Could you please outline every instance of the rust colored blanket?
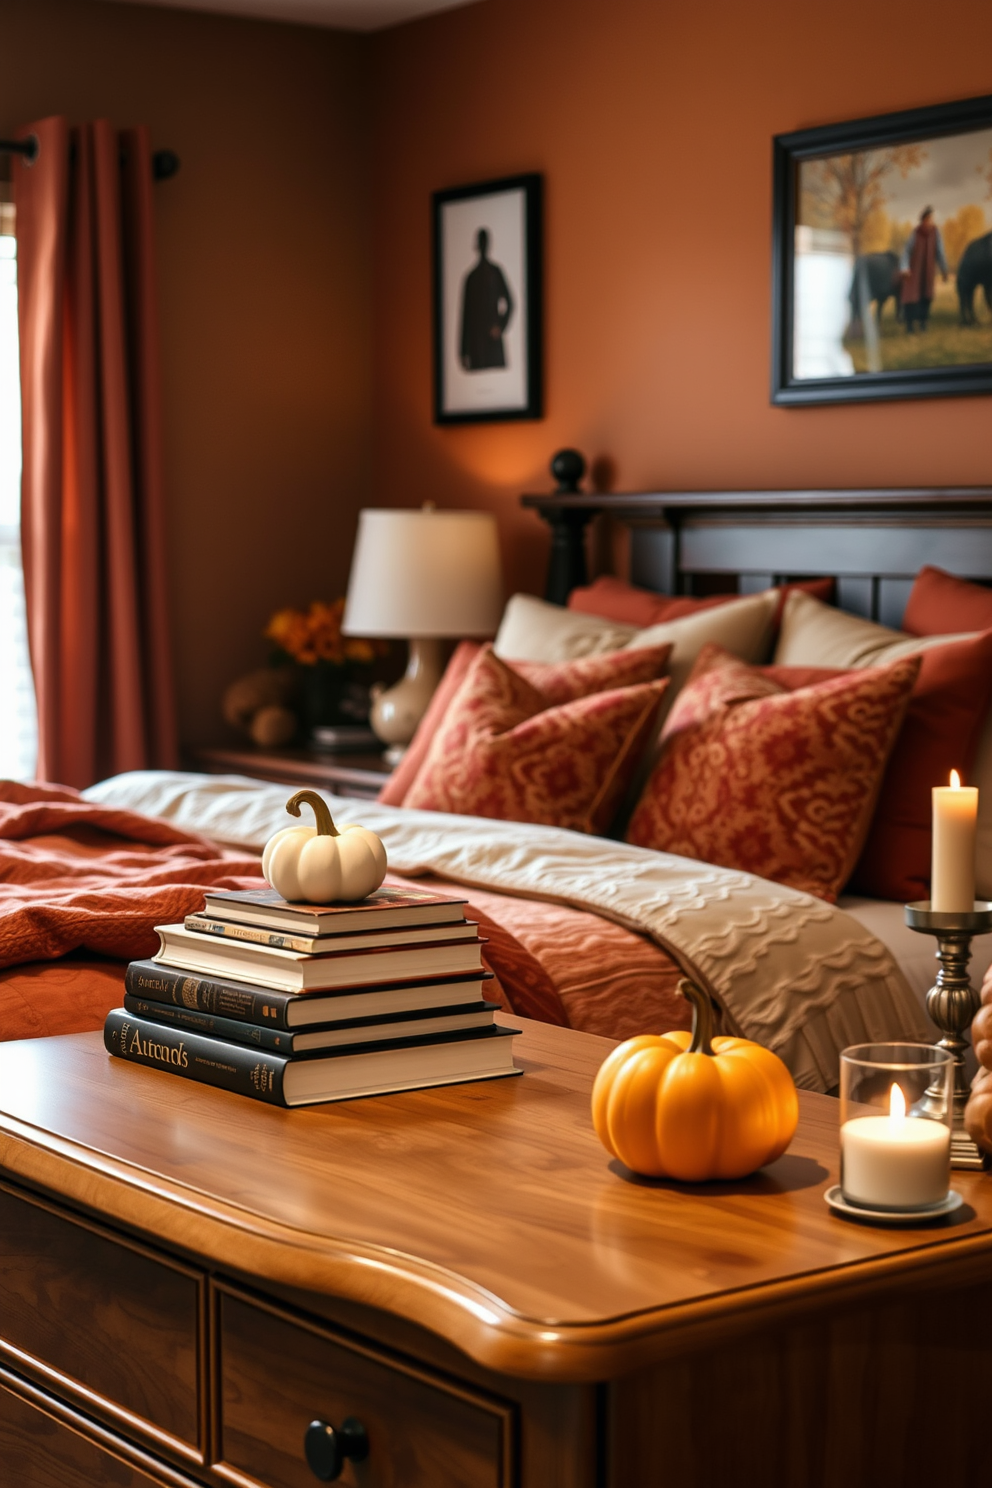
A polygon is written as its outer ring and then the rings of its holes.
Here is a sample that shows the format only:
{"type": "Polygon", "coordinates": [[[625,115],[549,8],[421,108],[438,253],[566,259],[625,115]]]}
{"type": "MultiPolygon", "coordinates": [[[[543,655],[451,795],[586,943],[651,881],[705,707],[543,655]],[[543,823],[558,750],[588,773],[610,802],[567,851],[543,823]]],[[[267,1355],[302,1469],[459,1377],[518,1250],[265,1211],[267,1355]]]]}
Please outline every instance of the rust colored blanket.
{"type": "MultiPolygon", "coordinates": [[[[159,944],[153,926],[178,920],[202,907],[205,887],[252,887],[260,878],[260,861],[254,854],[235,854],[156,818],[90,803],[68,788],[0,782],[0,1038],[11,1039],[96,1029],[123,994],[123,973],[128,960],[153,955],[159,944]]],[[[497,979],[487,993],[511,1012],[549,1022],[623,1034],[629,1026],[675,1026],[685,1015],[673,987],[678,971],[659,949],[641,937],[583,911],[473,890],[467,912],[487,939],[484,960],[497,979]]],[[[436,878],[436,890],[463,897],[461,886],[436,878]]]]}
{"type": "Polygon", "coordinates": [[[158,820],[84,801],[73,789],[44,785],[28,785],[0,781],[0,968],[53,959],[81,949],[126,960],[151,955],[159,947],[153,925],[176,920],[202,906],[204,887],[246,888],[255,885],[261,876],[256,856],[226,852],[203,839],[158,820]]]}

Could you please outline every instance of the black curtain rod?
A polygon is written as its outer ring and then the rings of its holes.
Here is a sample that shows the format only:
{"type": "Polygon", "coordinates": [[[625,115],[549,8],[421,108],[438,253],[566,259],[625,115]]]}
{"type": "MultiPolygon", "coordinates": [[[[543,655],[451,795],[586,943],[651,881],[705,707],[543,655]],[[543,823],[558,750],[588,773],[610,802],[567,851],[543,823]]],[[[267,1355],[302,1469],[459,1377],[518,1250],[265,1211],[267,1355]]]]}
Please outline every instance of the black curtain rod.
{"type": "MultiPolygon", "coordinates": [[[[157,181],[169,179],[177,173],[180,167],[180,159],[174,151],[167,149],[161,149],[152,153],[152,178],[157,181]]],[[[30,164],[37,158],[39,147],[37,136],[32,135],[24,140],[8,141],[0,140],[0,154],[21,154],[30,164]]]]}

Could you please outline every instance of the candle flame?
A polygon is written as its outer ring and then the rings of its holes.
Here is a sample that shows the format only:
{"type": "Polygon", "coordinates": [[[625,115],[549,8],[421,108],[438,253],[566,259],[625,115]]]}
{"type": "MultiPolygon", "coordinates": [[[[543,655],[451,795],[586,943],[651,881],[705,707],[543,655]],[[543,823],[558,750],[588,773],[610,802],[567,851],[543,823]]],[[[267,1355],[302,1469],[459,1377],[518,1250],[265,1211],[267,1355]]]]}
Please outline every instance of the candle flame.
{"type": "Polygon", "coordinates": [[[950,772],[950,787],[956,790],[961,788],[961,783],[960,776],[956,769],[950,772]]]}
{"type": "Polygon", "coordinates": [[[906,1100],[899,1084],[893,1084],[890,1093],[890,1119],[897,1121],[905,1120],[906,1108],[906,1100]]]}

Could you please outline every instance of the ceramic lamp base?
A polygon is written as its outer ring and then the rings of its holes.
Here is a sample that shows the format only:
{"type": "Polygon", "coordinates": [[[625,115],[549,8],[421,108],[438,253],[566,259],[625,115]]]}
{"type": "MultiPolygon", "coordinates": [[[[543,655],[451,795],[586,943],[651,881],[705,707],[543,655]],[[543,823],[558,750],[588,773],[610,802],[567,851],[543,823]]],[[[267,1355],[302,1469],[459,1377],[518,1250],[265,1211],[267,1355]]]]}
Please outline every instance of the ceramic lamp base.
{"type": "Polygon", "coordinates": [[[441,641],[430,638],[417,638],[409,640],[409,662],[403,677],[392,687],[376,694],[370,713],[371,726],[377,736],[385,745],[402,750],[411,740],[429,704],[443,673],[441,641]]]}

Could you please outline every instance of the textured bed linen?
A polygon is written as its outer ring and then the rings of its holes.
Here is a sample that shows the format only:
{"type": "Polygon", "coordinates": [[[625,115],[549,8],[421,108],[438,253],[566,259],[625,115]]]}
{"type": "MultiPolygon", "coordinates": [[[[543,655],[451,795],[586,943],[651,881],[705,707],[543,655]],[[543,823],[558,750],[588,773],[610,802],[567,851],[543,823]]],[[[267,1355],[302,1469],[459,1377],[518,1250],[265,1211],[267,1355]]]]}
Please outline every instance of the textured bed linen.
{"type": "Polygon", "coordinates": [[[159,946],[153,925],[178,919],[201,906],[205,886],[237,889],[257,883],[261,873],[254,853],[225,851],[189,829],[83,799],[76,791],[61,787],[1,781],[0,786],[0,968],[54,959],[80,949],[122,959],[152,954],[159,946]]]}
{"type": "MultiPolygon", "coordinates": [[[[100,1029],[109,1009],[120,1004],[127,960],[153,954],[159,943],[153,927],[201,908],[205,887],[246,887],[259,882],[261,868],[257,855],[220,848],[195,834],[154,819],[83,800],[76,792],[57,787],[0,784],[0,1036],[6,1040],[100,1029]]],[[[634,1028],[683,1026],[687,1009],[675,989],[678,971],[657,946],[591,913],[475,890],[468,911],[485,937],[484,961],[495,977],[488,994],[511,1012],[563,1026],[571,1025],[623,1036],[634,1028]]],[[[460,885],[433,878],[438,892],[464,893],[460,885]]]]}
{"type": "MultiPolygon", "coordinates": [[[[720,1008],[723,1027],[757,1040],[783,1056],[801,1087],[822,1091],[837,1084],[840,1049],[858,1041],[893,1038],[928,1039],[930,1026],[889,950],[856,920],[832,905],[750,875],[561,829],[445,815],[328,797],[333,814],[343,822],[364,821],[384,838],[393,870],[410,876],[434,875],[471,888],[557,903],[604,918],[651,939],[708,988],[720,1008]]],[[[142,811],[236,848],[257,850],[284,821],[285,788],[234,777],[195,776],[166,772],[133,772],[101,783],[84,794],[95,802],[142,811]]]]}
{"type": "Polygon", "coordinates": [[[126,961],[93,957],[83,952],[76,952],[54,961],[49,960],[0,969],[0,1038],[4,1041],[100,1030],[110,1009],[121,1005],[126,961]]]}

